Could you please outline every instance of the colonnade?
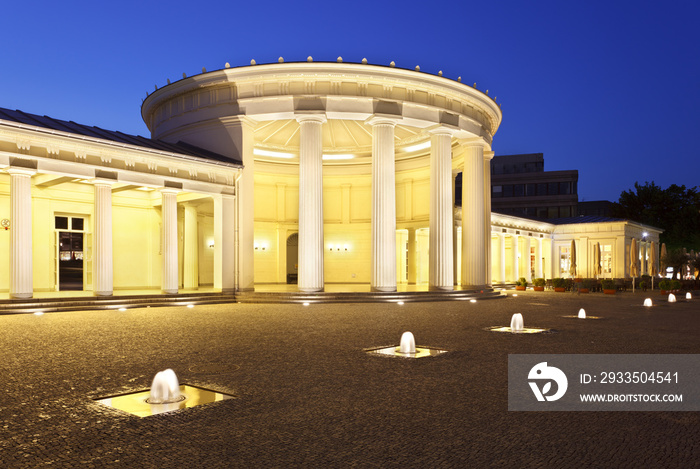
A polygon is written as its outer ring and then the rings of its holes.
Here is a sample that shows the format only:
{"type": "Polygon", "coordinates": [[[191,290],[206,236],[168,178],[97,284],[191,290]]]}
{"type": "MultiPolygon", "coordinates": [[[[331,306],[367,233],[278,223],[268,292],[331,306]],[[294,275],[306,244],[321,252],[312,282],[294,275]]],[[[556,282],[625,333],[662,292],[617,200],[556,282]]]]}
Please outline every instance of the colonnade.
{"type": "Polygon", "coordinates": [[[498,241],[497,253],[498,267],[494,277],[495,283],[513,282],[524,276],[530,284],[534,278],[544,278],[542,259],[545,257],[543,251],[543,238],[533,236],[514,233],[508,233],[508,238],[505,232],[494,233],[498,241]],[[507,240],[509,240],[511,249],[510,253],[511,277],[507,278],[506,269],[507,260],[506,255],[506,250],[507,240]],[[532,266],[531,251],[532,246],[536,249],[534,255],[535,261],[532,266]],[[520,248],[520,240],[522,237],[524,247],[520,248]]]}
{"type": "MultiPolygon", "coordinates": [[[[37,170],[19,167],[10,167],[5,170],[10,176],[10,194],[11,216],[10,239],[10,278],[9,293],[11,298],[31,298],[33,294],[33,267],[31,178],[37,170]]],[[[96,178],[92,182],[94,189],[93,241],[92,247],[93,291],[96,296],[109,296],[113,294],[113,254],[112,187],[116,180],[96,178]]],[[[214,201],[214,287],[226,292],[233,292],[235,288],[235,197],[231,195],[211,194],[214,201]]],[[[162,201],[162,266],[161,289],[164,294],[178,294],[179,284],[177,195],[181,190],[163,186],[160,190],[162,201]]],[[[184,212],[185,220],[183,268],[183,288],[196,288],[198,284],[198,241],[196,208],[186,204],[184,212]]]]}
{"type": "MultiPolygon", "coordinates": [[[[396,255],[396,209],[394,131],[400,117],[375,115],[364,122],[372,127],[371,274],[370,286],[373,291],[394,292],[397,288],[396,255]]],[[[323,291],[323,229],[322,126],[326,121],[325,115],[308,113],[296,116],[300,126],[299,183],[299,268],[298,287],[300,291],[313,292],[323,291]]],[[[446,126],[438,126],[430,131],[431,146],[430,163],[430,212],[429,287],[433,290],[452,290],[454,286],[454,248],[452,176],[452,138],[455,130],[446,126]]],[[[486,205],[486,188],[484,179],[491,156],[485,156],[485,143],[480,140],[461,142],[465,152],[463,174],[463,212],[462,227],[465,234],[462,238],[462,285],[482,287],[489,284],[489,250],[486,236],[490,228],[490,211],[486,205]]]]}

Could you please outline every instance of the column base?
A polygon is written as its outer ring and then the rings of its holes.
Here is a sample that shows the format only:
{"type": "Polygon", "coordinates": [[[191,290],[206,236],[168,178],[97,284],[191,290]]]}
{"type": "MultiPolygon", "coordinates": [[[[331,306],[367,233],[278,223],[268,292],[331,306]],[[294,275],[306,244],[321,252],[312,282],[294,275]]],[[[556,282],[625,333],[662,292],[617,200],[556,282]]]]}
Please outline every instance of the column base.
{"type": "Polygon", "coordinates": [[[453,285],[445,286],[429,285],[429,291],[454,291],[454,287],[453,285]]]}
{"type": "Polygon", "coordinates": [[[461,285],[461,289],[464,290],[484,290],[484,291],[493,289],[491,285],[489,284],[485,284],[487,285],[461,285]]]}
{"type": "Polygon", "coordinates": [[[371,286],[371,292],[380,292],[393,293],[397,292],[397,287],[395,286],[371,286]]]}
{"type": "Polygon", "coordinates": [[[298,288],[298,291],[304,293],[315,293],[322,292],[324,291],[324,287],[319,287],[321,288],[298,288]]]}
{"type": "Polygon", "coordinates": [[[164,294],[178,294],[178,289],[163,289],[162,292],[164,294]]]}
{"type": "Polygon", "coordinates": [[[222,288],[221,291],[222,294],[230,295],[234,295],[236,292],[235,288],[222,288]]]}
{"type": "Polygon", "coordinates": [[[95,291],[94,294],[94,296],[113,296],[113,291],[95,291]]]}
{"type": "Polygon", "coordinates": [[[10,293],[10,298],[13,299],[23,299],[32,298],[33,296],[33,292],[29,292],[31,293],[10,293]]]}

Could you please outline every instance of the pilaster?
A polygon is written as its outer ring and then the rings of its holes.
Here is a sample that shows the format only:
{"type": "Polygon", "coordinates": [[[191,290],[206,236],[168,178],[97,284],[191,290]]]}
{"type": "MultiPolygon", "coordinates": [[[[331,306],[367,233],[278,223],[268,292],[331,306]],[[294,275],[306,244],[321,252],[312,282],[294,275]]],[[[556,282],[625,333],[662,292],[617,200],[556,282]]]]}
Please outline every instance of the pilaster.
{"type": "Polygon", "coordinates": [[[199,287],[198,268],[198,256],[199,252],[197,208],[187,203],[184,208],[184,235],[183,270],[183,287],[186,289],[195,289],[199,287]]]}

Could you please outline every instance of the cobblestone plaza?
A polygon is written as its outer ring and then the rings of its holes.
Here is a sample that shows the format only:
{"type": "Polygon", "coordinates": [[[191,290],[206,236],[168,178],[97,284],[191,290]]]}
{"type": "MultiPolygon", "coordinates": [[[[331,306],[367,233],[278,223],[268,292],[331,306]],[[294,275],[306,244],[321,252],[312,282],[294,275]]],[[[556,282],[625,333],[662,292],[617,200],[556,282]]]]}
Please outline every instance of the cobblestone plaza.
{"type": "Polygon", "coordinates": [[[646,293],[584,294],[526,292],[500,300],[427,303],[317,304],[232,304],[180,307],[0,316],[0,379],[4,393],[0,401],[0,466],[5,467],[563,467],[698,467],[700,418],[697,412],[508,412],[507,354],[700,354],[700,299],[669,304],[656,292],[652,309],[642,307],[646,293]],[[172,367],[182,382],[232,394],[237,398],[142,419],[98,404],[92,399],[149,388],[155,372],[172,367]],[[403,331],[412,331],[418,344],[449,350],[445,355],[416,360],[371,356],[364,349],[397,344],[403,331]],[[553,328],[555,333],[535,335],[495,334],[484,330],[492,326],[507,326],[515,312],[523,313],[526,326],[553,328]],[[562,317],[576,314],[581,307],[600,320],[576,320],[562,317]]]}

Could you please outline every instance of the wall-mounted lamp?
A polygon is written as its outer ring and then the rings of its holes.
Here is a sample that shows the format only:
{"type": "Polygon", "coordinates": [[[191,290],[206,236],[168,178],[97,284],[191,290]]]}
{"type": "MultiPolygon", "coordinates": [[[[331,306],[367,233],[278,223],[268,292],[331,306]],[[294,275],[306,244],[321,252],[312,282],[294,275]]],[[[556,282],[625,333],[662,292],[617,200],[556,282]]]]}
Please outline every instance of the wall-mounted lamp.
{"type": "Polygon", "coordinates": [[[254,247],[255,250],[264,251],[266,250],[267,246],[266,244],[258,244],[256,243],[255,242],[254,247]]]}
{"type": "Polygon", "coordinates": [[[333,244],[329,244],[328,247],[330,252],[337,251],[335,252],[345,251],[349,251],[349,245],[345,244],[341,246],[340,244],[335,245],[333,244]]]}
{"type": "Polygon", "coordinates": [[[208,243],[208,247],[211,249],[215,248],[214,247],[214,243],[215,242],[211,241],[208,243]]]}

